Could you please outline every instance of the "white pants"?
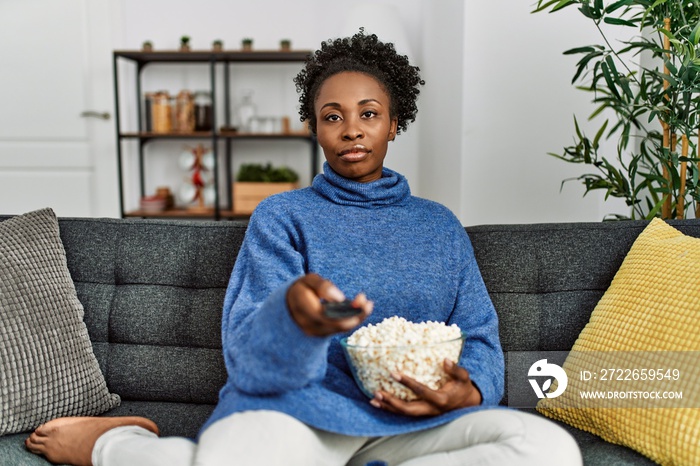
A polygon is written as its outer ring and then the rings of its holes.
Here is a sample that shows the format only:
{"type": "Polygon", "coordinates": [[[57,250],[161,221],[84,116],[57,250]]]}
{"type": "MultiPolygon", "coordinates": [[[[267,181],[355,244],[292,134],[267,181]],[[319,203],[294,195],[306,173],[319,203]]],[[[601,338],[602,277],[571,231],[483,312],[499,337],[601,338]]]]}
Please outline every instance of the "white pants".
{"type": "Polygon", "coordinates": [[[412,433],[378,438],[344,436],[311,428],[287,415],[271,411],[251,411],[234,414],[218,421],[204,431],[198,444],[186,438],[170,437],[160,438],[148,430],[135,426],[118,427],[107,432],[98,439],[93,450],[92,460],[94,466],[277,466],[362,466],[371,461],[384,461],[390,466],[481,465],[582,466],[581,454],[575,440],[561,427],[540,416],[512,410],[495,409],[475,412],[439,427],[412,433]]]}

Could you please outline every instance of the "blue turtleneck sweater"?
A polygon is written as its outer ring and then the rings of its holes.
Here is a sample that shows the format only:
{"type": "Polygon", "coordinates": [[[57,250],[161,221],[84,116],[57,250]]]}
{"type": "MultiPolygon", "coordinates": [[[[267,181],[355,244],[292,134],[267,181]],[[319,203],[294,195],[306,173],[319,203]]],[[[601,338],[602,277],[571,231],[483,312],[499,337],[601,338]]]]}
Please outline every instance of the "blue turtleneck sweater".
{"type": "Polygon", "coordinates": [[[385,168],[381,179],[370,183],[358,183],[339,176],[325,163],[323,174],[316,175],[310,187],[273,196],[263,201],[253,213],[228,286],[223,309],[222,336],[228,380],[220,392],[219,403],[204,428],[222,417],[244,410],[274,410],[286,413],[311,426],[347,435],[380,436],[409,432],[443,424],[469,411],[497,405],[503,395],[504,365],[498,334],[497,317],[482,280],[468,236],[457,218],[445,206],[412,196],[405,177],[385,168]],[[483,399],[483,405],[432,417],[412,418],[374,408],[356,385],[338,342],[343,335],[316,337],[305,335],[290,317],[285,298],[288,287],[301,276],[313,271],[330,280],[350,298],[363,291],[374,304],[374,311],[364,323],[376,323],[395,314],[415,322],[430,320],[456,324],[468,335],[459,365],[467,368],[483,399]]]}

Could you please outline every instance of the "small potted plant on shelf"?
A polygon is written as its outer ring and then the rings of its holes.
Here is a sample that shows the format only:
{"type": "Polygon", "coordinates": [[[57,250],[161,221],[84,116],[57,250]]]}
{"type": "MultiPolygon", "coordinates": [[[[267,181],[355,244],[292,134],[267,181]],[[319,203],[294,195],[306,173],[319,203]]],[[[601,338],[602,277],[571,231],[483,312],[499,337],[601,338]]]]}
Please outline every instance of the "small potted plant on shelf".
{"type": "Polygon", "coordinates": [[[151,41],[147,40],[142,43],[142,51],[145,52],[152,52],[153,50],[153,44],[151,41]]]}
{"type": "Polygon", "coordinates": [[[222,52],[223,50],[223,41],[219,39],[212,41],[212,50],[215,52],[222,52]]]}
{"type": "Polygon", "coordinates": [[[283,51],[290,51],[291,49],[291,40],[287,39],[282,39],[280,42],[280,50],[283,51]]]}
{"type": "Polygon", "coordinates": [[[242,50],[247,51],[251,51],[253,47],[253,39],[251,38],[244,38],[242,41],[242,50]]]}
{"type": "Polygon", "coordinates": [[[273,167],[270,163],[266,165],[258,164],[243,164],[240,168],[233,186],[233,213],[243,215],[251,214],[260,201],[269,196],[278,193],[298,188],[298,174],[293,170],[287,167],[273,167]]]}
{"type": "Polygon", "coordinates": [[[189,52],[190,50],[190,37],[185,35],[180,38],[180,51],[183,52],[189,52]]]}

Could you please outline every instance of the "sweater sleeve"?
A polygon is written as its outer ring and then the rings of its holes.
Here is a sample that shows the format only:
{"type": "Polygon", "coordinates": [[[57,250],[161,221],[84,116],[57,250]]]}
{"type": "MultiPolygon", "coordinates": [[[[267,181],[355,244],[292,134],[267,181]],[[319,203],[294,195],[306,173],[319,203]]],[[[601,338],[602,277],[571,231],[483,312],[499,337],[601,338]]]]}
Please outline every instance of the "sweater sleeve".
{"type": "Polygon", "coordinates": [[[269,203],[262,203],[251,218],[226,291],[222,320],[222,341],[225,361],[230,379],[239,390],[252,394],[267,395],[279,394],[302,387],[323,377],[326,370],[327,351],[330,339],[305,335],[291,317],[286,302],[286,294],[290,285],[305,272],[304,258],[295,246],[298,239],[294,237],[294,230],[275,220],[274,209],[269,209],[269,203]]]}
{"type": "Polygon", "coordinates": [[[464,265],[460,273],[460,278],[458,294],[454,310],[449,324],[456,323],[466,334],[465,345],[460,360],[460,365],[469,371],[471,379],[481,392],[484,405],[498,405],[504,393],[504,358],[499,337],[497,314],[488,294],[476,261],[471,243],[465,231],[463,248],[465,252],[464,265]]]}

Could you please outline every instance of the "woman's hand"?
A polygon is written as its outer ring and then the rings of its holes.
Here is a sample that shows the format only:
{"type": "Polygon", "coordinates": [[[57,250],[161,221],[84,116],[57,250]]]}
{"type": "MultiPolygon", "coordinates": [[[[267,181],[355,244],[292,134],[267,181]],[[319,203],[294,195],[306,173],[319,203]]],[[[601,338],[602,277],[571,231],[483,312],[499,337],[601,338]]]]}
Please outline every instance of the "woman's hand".
{"type": "Polygon", "coordinates": [[[309,274],[302,277],[292,284],[287,292],[286,300],[289,311],[293,319],[305,334],[312,336],[326,336],[351,330],[356,327],[372,312],[373,303],[367,299],[365,295],[361,293],[354,298],[352,305],[361,309],[361,313],[356,316],[340,319],[332,319],[323,315],[321,299],[328,301],[345,301],[345,295],[331,282],[322,278],[317,274],[309,274]]]}
{"type": "Polygon", "coordinates": [[[444,360],[444,367],[449,379],[439,390],[433,390],[409,377],[401,374],[392,374],[395,379],[416,393],[419,399],[411,401],[404,401],[384,391],[378,391],[370,403],[376,407],[399,414],[411,416],[434,416],[460,408],[478,405],[482,402],[482,395],[471,380],[468,371],[448,360],[444,360]]]}

